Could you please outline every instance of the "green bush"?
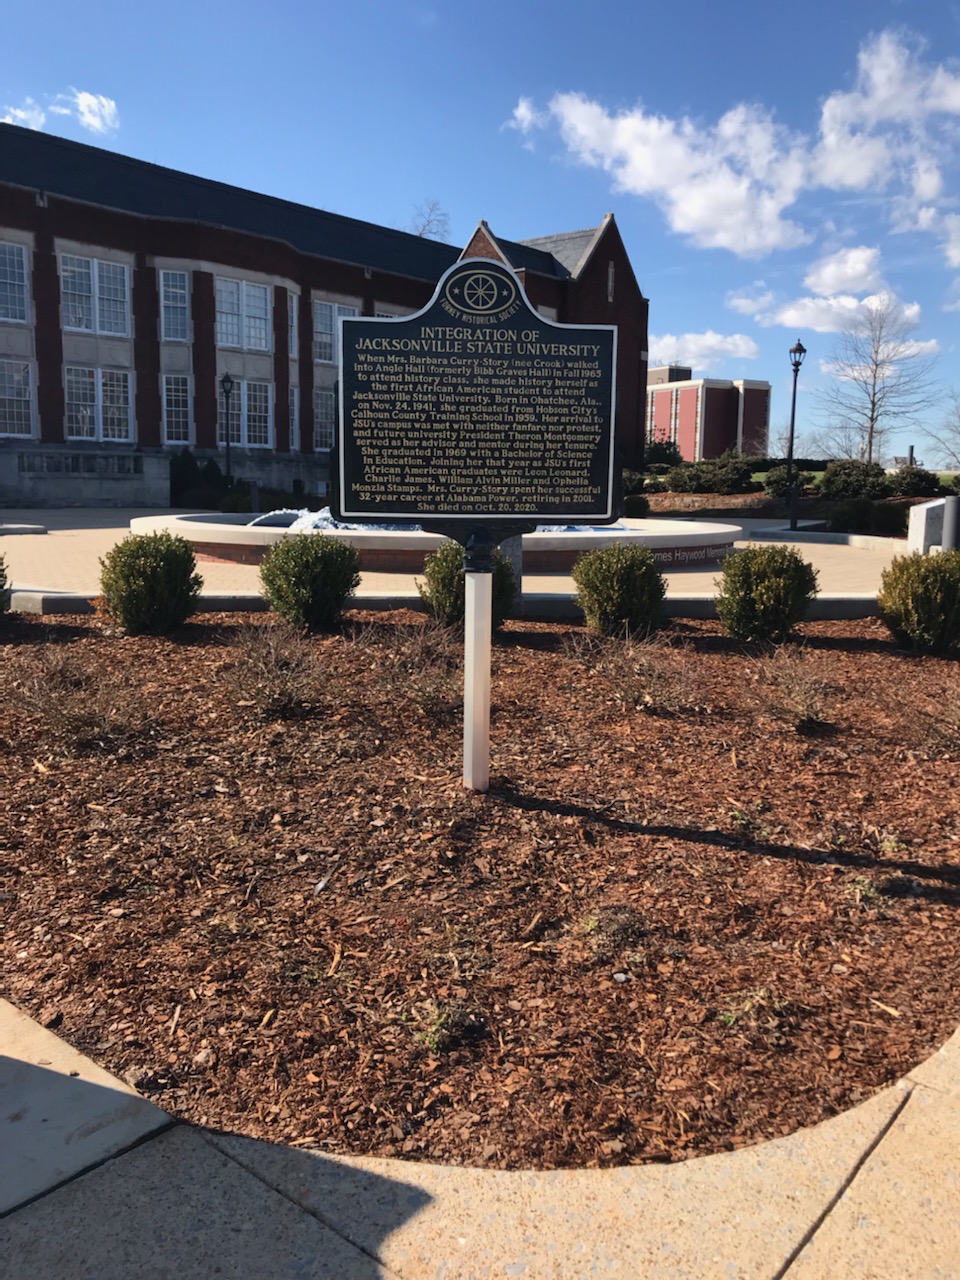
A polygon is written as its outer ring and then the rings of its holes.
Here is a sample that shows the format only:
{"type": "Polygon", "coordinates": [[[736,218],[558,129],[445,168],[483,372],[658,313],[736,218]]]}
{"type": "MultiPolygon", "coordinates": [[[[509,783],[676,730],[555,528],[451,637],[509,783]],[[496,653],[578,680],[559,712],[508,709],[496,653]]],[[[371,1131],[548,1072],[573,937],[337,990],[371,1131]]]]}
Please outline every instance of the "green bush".
{"type": "Polygon", "coordinates": [[[195,610],[203,580],[197,573],[193,549],[184,538],[164,532],[143,535],[130,535],[115,546],[100,560],[101,570],[100,582],[104,613],[129,634],[164,634],[180,626],[195,610]]]}
{"type": "MultiPolygon", "coordinates": [[[[465,614],[465,575],[463,565],[463,549],[459,543],[448,541],[426,559],[423,583],[417,582],[418,592],[428,613],[441,624],[451,626],[463,626],[465,614]]],[[[500,628],[512,610],[517,591],[516,579],[510,562],[497,549],[495,553],[492,587],[492,625],[494,629],[500,628]]]]}
{"type": "Polygon", "coordinates": [[[763,487],[754,484],[750,465],[733,451],[728,451],[717,459],[707,459],[694,463],[685,463],[672,469],[667,476],[667,482],[671,491],[676,492],[731,494],[747,493],[763,487]]]}
{"type": "Polygon", "coordinates": [[[870,463],[849,459],[831,461],[826,468],[818,486],[821,497],[828,500],[877,499],[890,495],[890,486],[883,468],[877,463],[870,463]]]}
{"type": "MultiPolygon", "coordinates": [[[[766,470],[766,478],[763,483],[763,487],[768,495],[774,498],[780,499],[787,496],[787,469],[786,464],[778,464],[766,470]]],[[[812,473],[798,470],[795,466],[793,472],[793,481],[797,489],[798,493],[813,483],[814,477],[812,473]]]]}
{"type": "Polygon", "coordinates": [[[629,493],[624,497],[623,506],[623,515],[630,518],[642,519],[649,516],[650,506],[648,499],[643,493],[629,493]]]}
{"type": "Polygon", "coordinates": [[[669,468],[680,464],[683,460],[679,447],[673,441],[653,441],[646,444],[644,458],[645,467],[648,471],[654,465],[664,465],[669,468]]]}
{"type": "Polygon", "coordinates": [[[898,642],[918,652],[949,656],[960,651],[960,550],[950,550],[934,555],[913,554],[896,558],[883,573],[877,602],[880,615],[898,642]]]}
{"type": "Polygon", "coordinates": [[[359,584],[359,556],[356,550],[345,542],[317,532],[286,536],[269,550],[260,567],[260,576],[268,603],[285,621],[311,632],[336,630],[346,601],[359,584]]]}
{"type": "Polygon", "coordinates": [[[9,597],[7,593],[7,578],[6,567],[4,558],[0,555],[0,615],[9,609],[9,597]]]}
{"type": "Polygon", "coordinates": [[[642,637],[648,635],[659,626],[665,590],[664,579],[650,550],[646,547],[618,543],[582,554],[573,567],[572,576],[578,590],[577,601],[584,613],[589,626],[606,635],[627,633],[642,637]]]}
{"type": "Polygon", "coordinates": [[[817,590],[817,573],[793,548],[777,545],[748,547],[731,553],[724,562],[717,600],[718,615],[727,631],[737,639],[778,643],[786,639],[795,624],[801,620],[817,590]]]}
{"type": "Polygon", "coordinates": [[[668,491],[668,484],[662,479],[656,476],[646,481],[644,488],[644,495],[664,493],[668,491]]]}
{"type": "Polygon", "coordinates": [[[905,507],[897,504],[861,498],[843,501],[833,508],[828,521],[828,527],[831,532],[859,533],[890,537],[904,536],[907,527],[908,513],[905,507]]]}
{"type": "Polygon", "coordinates": [[[917,465],[907,465],[898,469],[887,478],[891,494],[898,497],[923,497],[932,498],[940,495],[942,487],[938,475],[917,465]]]}
{"type": "Polygon", "coordinates": [[[625,468],[622,473],[622,491],[624,495],[638,492],[643,489],[644,481],[644,473],[639,471],[625,468]]]}

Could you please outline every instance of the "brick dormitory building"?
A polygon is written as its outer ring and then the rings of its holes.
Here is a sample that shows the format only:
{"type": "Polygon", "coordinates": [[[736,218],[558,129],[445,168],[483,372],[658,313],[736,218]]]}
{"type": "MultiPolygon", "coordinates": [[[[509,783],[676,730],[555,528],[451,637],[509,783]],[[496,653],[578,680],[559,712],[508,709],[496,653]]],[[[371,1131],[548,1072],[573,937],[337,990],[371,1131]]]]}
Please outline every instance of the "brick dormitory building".
{"type": "Polygon", "coordinates": [[[335,431],[338,317],[345,315],[400,316],[427,304],[442,273],[462,257],[498,258],[517,272],[533,305],[547,318],[562,323],[618,325],[616,430],[624,462],[636,466],[643,451],[648,311],[612,214],[593,229],[518,242],[503,240],[482,221],[464,249],[215,182],[16,126],[0,124],[0,505],[165,505],[169,500],[169,459],[185,446],[222,464],[227,425],[220,379],[228,371],[235,382],[228,405],[233,475],[288,490],[298,481],[308,493],[324,493],[335,431]]]}
{"type": "Polygon", "coordinates": [[[647,385],[646,438],[648,442],[673,442],[684,460],[694,462],[717,457],[729,450],[748,456],[765,456],[768,448],[771,388],[769,382],[745,380],[693,379],[691,368],[672,365],[648,369],[647,385]]]}

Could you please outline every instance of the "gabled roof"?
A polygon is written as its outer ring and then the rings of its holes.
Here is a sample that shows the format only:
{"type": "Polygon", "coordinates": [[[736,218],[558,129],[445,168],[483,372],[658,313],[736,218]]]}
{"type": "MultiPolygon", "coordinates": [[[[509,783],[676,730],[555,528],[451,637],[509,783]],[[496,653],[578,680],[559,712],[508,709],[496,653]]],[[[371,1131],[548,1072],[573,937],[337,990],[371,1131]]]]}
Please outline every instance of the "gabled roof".
{"type": "Polygon", "coordinates": [[[0,182],[137,215],[193,222],[230,229],[285,242],[303,253],[434,282],[459,256],[458,248],[403,232],[271,197],[17,126],[0,123],[0,182]]]}
{"type": "Polygon", "coordinates": [[[599,227],[531,239],[521,242],[524,247],[550,255],[561,270],[556,273],[575,278],[586,261],[603,227],[602,223],[599,227]]]}

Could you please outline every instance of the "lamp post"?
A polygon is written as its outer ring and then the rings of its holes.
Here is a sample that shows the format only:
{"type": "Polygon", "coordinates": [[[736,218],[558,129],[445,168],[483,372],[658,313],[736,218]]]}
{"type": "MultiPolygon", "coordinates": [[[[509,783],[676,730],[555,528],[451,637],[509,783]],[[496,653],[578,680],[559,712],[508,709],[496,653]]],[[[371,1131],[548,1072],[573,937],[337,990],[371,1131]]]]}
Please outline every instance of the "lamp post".
{"type": "Polygon", "coordinates": [[[230,457],[230,437],[231,433],[230,412],[230,405],[231,397],[234,387],[234,381],[228,370],[220,379],[220,388],[225,402],[225,476],[228,488],[232,488],[232,481],[230,457]]]}
{"type": "Polygon", "coordinates": [[[807,351],[799,340],[789,351],[793,371],[793,387],[787,457],[787,474],[786,478],[789,521],[789,529],[794,532],[797,528],[797,495],[793,477],[793,463],[797,383],[799,371],[807,351]]]}

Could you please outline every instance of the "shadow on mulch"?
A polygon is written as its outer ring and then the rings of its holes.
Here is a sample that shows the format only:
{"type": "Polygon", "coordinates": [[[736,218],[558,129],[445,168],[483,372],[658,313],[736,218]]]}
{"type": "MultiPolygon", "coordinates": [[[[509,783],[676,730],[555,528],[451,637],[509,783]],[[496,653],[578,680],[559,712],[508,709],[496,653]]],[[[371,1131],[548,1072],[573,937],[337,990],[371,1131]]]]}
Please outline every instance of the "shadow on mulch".
{"type": "Polygon", "coordinates": [[[8,614],[0,617],[0,644],[37,645],[65,644],[88,637],[90,633],[89,628],[80,626],[70,622],[50,621],[48,616],[13,614],[8,614]]]}
{"type": "Polygon", "coordinates": [[[820,849],[745,839],[739,835],[714,830],[626,821],[589,806],[525,794],[509,784],[491,785],[489,794],[513,808],[528,812],[540,812],[562,817],[574,817],[597,824],[611,831],[655,836],[675,841],[708,845],[736,852],[819,865],[827,864],[861,870],[872,869],[893,872],[917,881],[915,897],[960,907],[960,866],[945,863],[929,864],[887,856],[880,857],[851,850],[820,849]],[[943,888],[921,882],[931,879],[957,888],[943,888]]]}

